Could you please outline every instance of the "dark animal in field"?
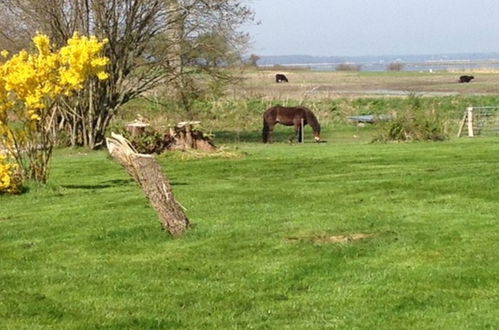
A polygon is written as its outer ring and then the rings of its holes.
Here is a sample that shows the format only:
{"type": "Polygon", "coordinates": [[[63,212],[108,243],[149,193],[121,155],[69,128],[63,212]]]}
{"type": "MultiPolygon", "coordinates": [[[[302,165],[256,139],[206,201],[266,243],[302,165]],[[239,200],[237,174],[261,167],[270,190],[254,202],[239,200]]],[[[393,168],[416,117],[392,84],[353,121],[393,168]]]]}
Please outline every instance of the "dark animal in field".
{"type": "Polygon", "coordinates": [[[287,78],[284,74],[276,74],[275,77],[276,83],[285,82],[289,82],[287,78]]]}
{"type": "Polygon", "coordinates": [[[294,126],[295,132],[293,139],[297,138],[298,142],[302,142],[303,133],[302,128],[307,124],[312,127],[314,134],[314,138],[316,142],[320,142],[320,125],[316,117],[311,110],[303,106],[291,107],[287,107],[276,105],[266,110],[263,115],[263,126],[262,135],[264,143],[272,143],[273,137],[273,129],[276,124],[279,123],[286,126],[294,126]]]}
{"type": "Polygon", "coordinates": [[[460,75],[459,82],[462,83],[467,83],[471,82],[472,79],[474,79],[474,76],[462,75],[461,77],[460,75]]]}

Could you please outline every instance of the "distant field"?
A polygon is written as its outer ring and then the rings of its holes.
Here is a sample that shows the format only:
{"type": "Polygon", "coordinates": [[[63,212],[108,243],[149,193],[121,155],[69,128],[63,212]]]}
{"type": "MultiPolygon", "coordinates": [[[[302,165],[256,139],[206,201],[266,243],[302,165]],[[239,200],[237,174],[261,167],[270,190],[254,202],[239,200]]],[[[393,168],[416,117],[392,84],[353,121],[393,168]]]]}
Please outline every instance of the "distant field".
{"type": "Polygon", "coordinates": [[[235,89],[234,93],[240,97],[262,97],[266,99],[312,99],[367,96],[402,96],[411,93],[416,93],[429,96],[458,95],[468,95],[495,94],[499,93],[499,71],[463,72],[436,72],[432,73],[408,72],[321,72],[302,70],[287,71],[281,71],[257,71],[245,73],[242,88],[235,89]],[[284,73],[289,78],[289,83],[276,84],[274,78],[276,72],[284,73]],[[472,75],[476,78],[470,83],[458,83],[458,79],[461,74],[472,75]]]}

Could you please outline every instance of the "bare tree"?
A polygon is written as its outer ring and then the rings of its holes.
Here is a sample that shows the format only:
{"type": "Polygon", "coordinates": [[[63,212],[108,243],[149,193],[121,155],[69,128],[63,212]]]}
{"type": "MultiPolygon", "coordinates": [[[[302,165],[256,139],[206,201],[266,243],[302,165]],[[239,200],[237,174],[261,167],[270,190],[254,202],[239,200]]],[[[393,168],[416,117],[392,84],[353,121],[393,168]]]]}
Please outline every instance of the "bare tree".
{"type": "Polygon", "coordinates": [[[176,86],[175,95],[181,103],[190,119],[194,119],[192,111],[192,102],[207,93],[217,94],[227,82],[231,82],[235,80],[226,67],[235,64],[241,57],[249,40],[249,36],[237,29],[243,24],[253,20],[253,12],[239,0],[165,0],[169,9],[169,31],[161,42],[170,55],[168,63],[172,86],[176,86]],[[200,75],[206,79],[200,83],[200,75]],[[203,90],[202,86],[210,87],[203,90]]]}
{"type": "Polygon", "coordinates": [[[11,30],[4,30],[4,41],[10,40],[14,44],[21,44],[22,36],[32,35],[36,31],[47,32],[56,45],[62,45],[76,32],[88,35],[94,35],[109,40],[104,54],[110,59],[109,79],[102,81],[90,81],[87,88],[80,92],[76,102],[62,100],[55,133],[65,129],[70,133],[72,145],[82,145],[93,149],[104,143],[105,130],[120,107],[132,99],[161,84],[170,86],[181,91],[183,101],[187,106],[193,96],[193,73],[204,72],[214,79],[227,79],[222,70],[213,69],[213,63],[226,65],[237,50],[239,44],[244,43],[245,35],[236,31],[239,25],[251,18],[251,11],[238,0],[3,0],[0,4],[0,10],[7,17],[19,23],[11,30]],[[219,36],[226,42],[215,44],[208,36],[219,36]],[[217,49],[222,43],[223,50],[217,49]],[[17,30],[18,40],[14,39],[17,30]]]}

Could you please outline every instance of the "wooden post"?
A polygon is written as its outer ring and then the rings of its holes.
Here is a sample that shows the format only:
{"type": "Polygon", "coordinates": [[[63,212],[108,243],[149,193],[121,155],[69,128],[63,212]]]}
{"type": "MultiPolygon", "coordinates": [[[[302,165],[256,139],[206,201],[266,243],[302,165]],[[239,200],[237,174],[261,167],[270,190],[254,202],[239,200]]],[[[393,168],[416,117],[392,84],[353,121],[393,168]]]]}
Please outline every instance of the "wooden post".
{"type": "Polygon", "coordinates": [[[304,120],[305,119],[301,118],[301,128],[300,132],[301,136],[301,143],[304,143],[304,120]]]}
{"type": "Polygon", "coordinates": [[[468,132],[468,136],[470,137],[474,137],[473,124],[473,107],[467,107],[467,116],[468,132]]]}
{"type": "Polygon", "coordinates": [[[158,214],[164,229],[174,236],[180,236],[189,226],[189,221],[183,211],[181,206],[174,198],[172,189],[167,177],[163,172],[159,164],[154,156],[145,154],[140,154],[135,151],[128,140],[120,135],[112,133],[112,138],[106,138],[107,146],[109,152],[127,171],[139,185],[150,202],[158,214]]]}
{"type": "Polygon", "coordinates": [[[459,128],[457,135],[457,137],[461,137],[462,131],[466,122],[468,111],[466,110],[460,123],[459,128]]]}

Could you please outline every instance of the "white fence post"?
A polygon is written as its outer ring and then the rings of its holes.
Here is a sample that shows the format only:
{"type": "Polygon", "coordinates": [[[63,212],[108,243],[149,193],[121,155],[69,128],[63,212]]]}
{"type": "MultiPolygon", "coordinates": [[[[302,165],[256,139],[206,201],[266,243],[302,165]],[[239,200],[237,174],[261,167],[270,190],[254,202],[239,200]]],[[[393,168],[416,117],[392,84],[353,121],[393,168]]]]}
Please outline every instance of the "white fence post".
{"type": "Polygon", "coordinates": [[[467,107],[467,116],[468,132],[468,136],[470,137],[474,137],[473,124],[473,107],[467,107]]]}

